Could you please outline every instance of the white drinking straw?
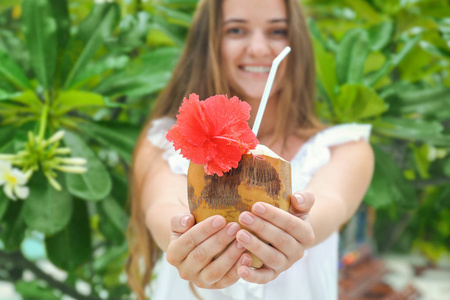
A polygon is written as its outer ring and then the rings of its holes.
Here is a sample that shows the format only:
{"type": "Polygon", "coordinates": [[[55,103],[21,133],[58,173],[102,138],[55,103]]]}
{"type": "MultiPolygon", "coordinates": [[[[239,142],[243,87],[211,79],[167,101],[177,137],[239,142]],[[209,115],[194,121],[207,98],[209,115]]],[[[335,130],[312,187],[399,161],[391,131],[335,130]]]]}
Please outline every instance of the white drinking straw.
{"type": "Polygon", "coordinates": [[[274,80],[278,66],[285,57],[292,49],[288,46],[283,49],[283,50],[273,61],[266,84],[264,92],[261,101],[257,114],[252,130],[256,137],[257,136],[261,122],[265,109],[270,93],[274,80]]]}

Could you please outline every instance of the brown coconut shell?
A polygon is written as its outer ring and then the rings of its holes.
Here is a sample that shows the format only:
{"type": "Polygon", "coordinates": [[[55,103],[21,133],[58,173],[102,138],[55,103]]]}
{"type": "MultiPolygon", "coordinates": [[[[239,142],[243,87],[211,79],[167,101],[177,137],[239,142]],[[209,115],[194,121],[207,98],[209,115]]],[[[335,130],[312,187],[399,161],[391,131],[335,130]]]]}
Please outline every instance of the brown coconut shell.
{"type": "MultiPolygon", "coordinates": [[[[213,215],[222,215],[229,222],[237,222],[241,212],[246,211],[250,211],[253,204],[257,202],[265,202],[289,212],[290,202],[290,197],[292,193],[291,182],[291,167],[289,162],[282,159],[264,155],[259,155],[245,154],[239,163],[238,167],[227,172],[222,176],[206,174],[202,165],[190,163],[188,174],[188,198],[190,211],[194,215],[196,222],[200,222],[213,215]]],[[[263,263],[251,253],[252,257],[252,267],[258,268],[262,267],[263,263]]]]}

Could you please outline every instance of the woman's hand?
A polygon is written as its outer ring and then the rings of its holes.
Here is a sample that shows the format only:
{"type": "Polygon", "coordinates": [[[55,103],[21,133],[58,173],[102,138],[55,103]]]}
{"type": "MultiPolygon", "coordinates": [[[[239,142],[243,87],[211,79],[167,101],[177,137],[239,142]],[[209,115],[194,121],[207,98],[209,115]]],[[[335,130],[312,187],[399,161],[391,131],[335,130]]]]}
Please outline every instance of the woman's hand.
{"type": "Polygon", "coordinates": [[[203,221],[198,223],[194,227],[194,219],[193,215],[179,214],[171,218],[171,226],[172,232],[166,256],[169,263],[173,265],[178,269],[180,277],[193,283],[200,288],[206,288],[217,289],[226,287],[232,285],[240,278],[237,272],[238,267],[243,265],[249,266],[251,262],[247,257],[240,260],[239,259],[246,249],[241,246],[235,239],[237,232],[241,229],[240,225],[234,222],[226,224],[226,220],[221,216],[213,216],[203,221]],[[231,246],[227,247],[231,242],[231,246]]]}
{"type": "MultiPolygon", "coordinates": [[[[239,218],[240,223],[256,234],[254,235],[243,229],[238,232],[236,238],[239,243],[261,260],[264,264],[262,268],[258,269],[251,268],[247,265],[239,266],[238,271],[239,276],[246,281],[263,284],[271,281],[277,277],[280,273],[286,270],[303,257],[305,249],[313,244],[314,240],[314,233],[311,225],[309,221],[309,212],[314,203],[314,195],[306,191],[292,195],[290,212],[284,211],[266,203],[261,202],[255,203],[252,207],[252,212],[242,212],[239,218]],[[262,240],[266,241],[269,245],[263,242],[262,240]]],[[[248,253],[244,253],[242,260],[246,257],[251,257],[248,253]]]]}

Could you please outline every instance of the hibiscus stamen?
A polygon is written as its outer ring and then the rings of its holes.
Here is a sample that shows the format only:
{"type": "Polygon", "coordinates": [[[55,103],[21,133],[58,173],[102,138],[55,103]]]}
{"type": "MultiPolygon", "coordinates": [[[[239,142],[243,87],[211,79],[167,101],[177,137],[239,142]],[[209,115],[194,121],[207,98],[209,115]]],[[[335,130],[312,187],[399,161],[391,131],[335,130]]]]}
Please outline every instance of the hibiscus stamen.
{"type": "Polygon", "coordinates": [[[230,138],[222,136],[214,136],[211,138],[221,139],[226,140],[233,143],[237,143],[240,147],[241,148],[243,148],[247,150],[250,148],[248,144],[235,139],[230,138]]]}

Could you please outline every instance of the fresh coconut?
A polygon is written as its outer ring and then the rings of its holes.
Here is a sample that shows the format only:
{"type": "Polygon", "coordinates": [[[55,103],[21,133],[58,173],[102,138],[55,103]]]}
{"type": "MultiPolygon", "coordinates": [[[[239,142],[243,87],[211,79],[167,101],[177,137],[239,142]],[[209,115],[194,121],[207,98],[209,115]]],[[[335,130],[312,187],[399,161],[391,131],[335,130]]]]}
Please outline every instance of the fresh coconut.
{"type": "MultiPolygon", "coordinates": [[[[291,164],[277,155],[266,146],[258,145],[256,148],[243,155],[237,167],[232,169],[221,176],[216,174],[210,175],[206,174],[204,166],[190,162],[187,179],[188,183],[188,198],[190,211],[194,216],[197,223],[213,215],[222,215],[229,222],[237,222],[241,212],[250,211],[253,204],[257,202],[265,202],[288,212],[290,206],[291,186],[291,164]]],[[[260,268],[263,264],[257,257],[250,253],[253,257],[251,267],[260,268]]]]}

